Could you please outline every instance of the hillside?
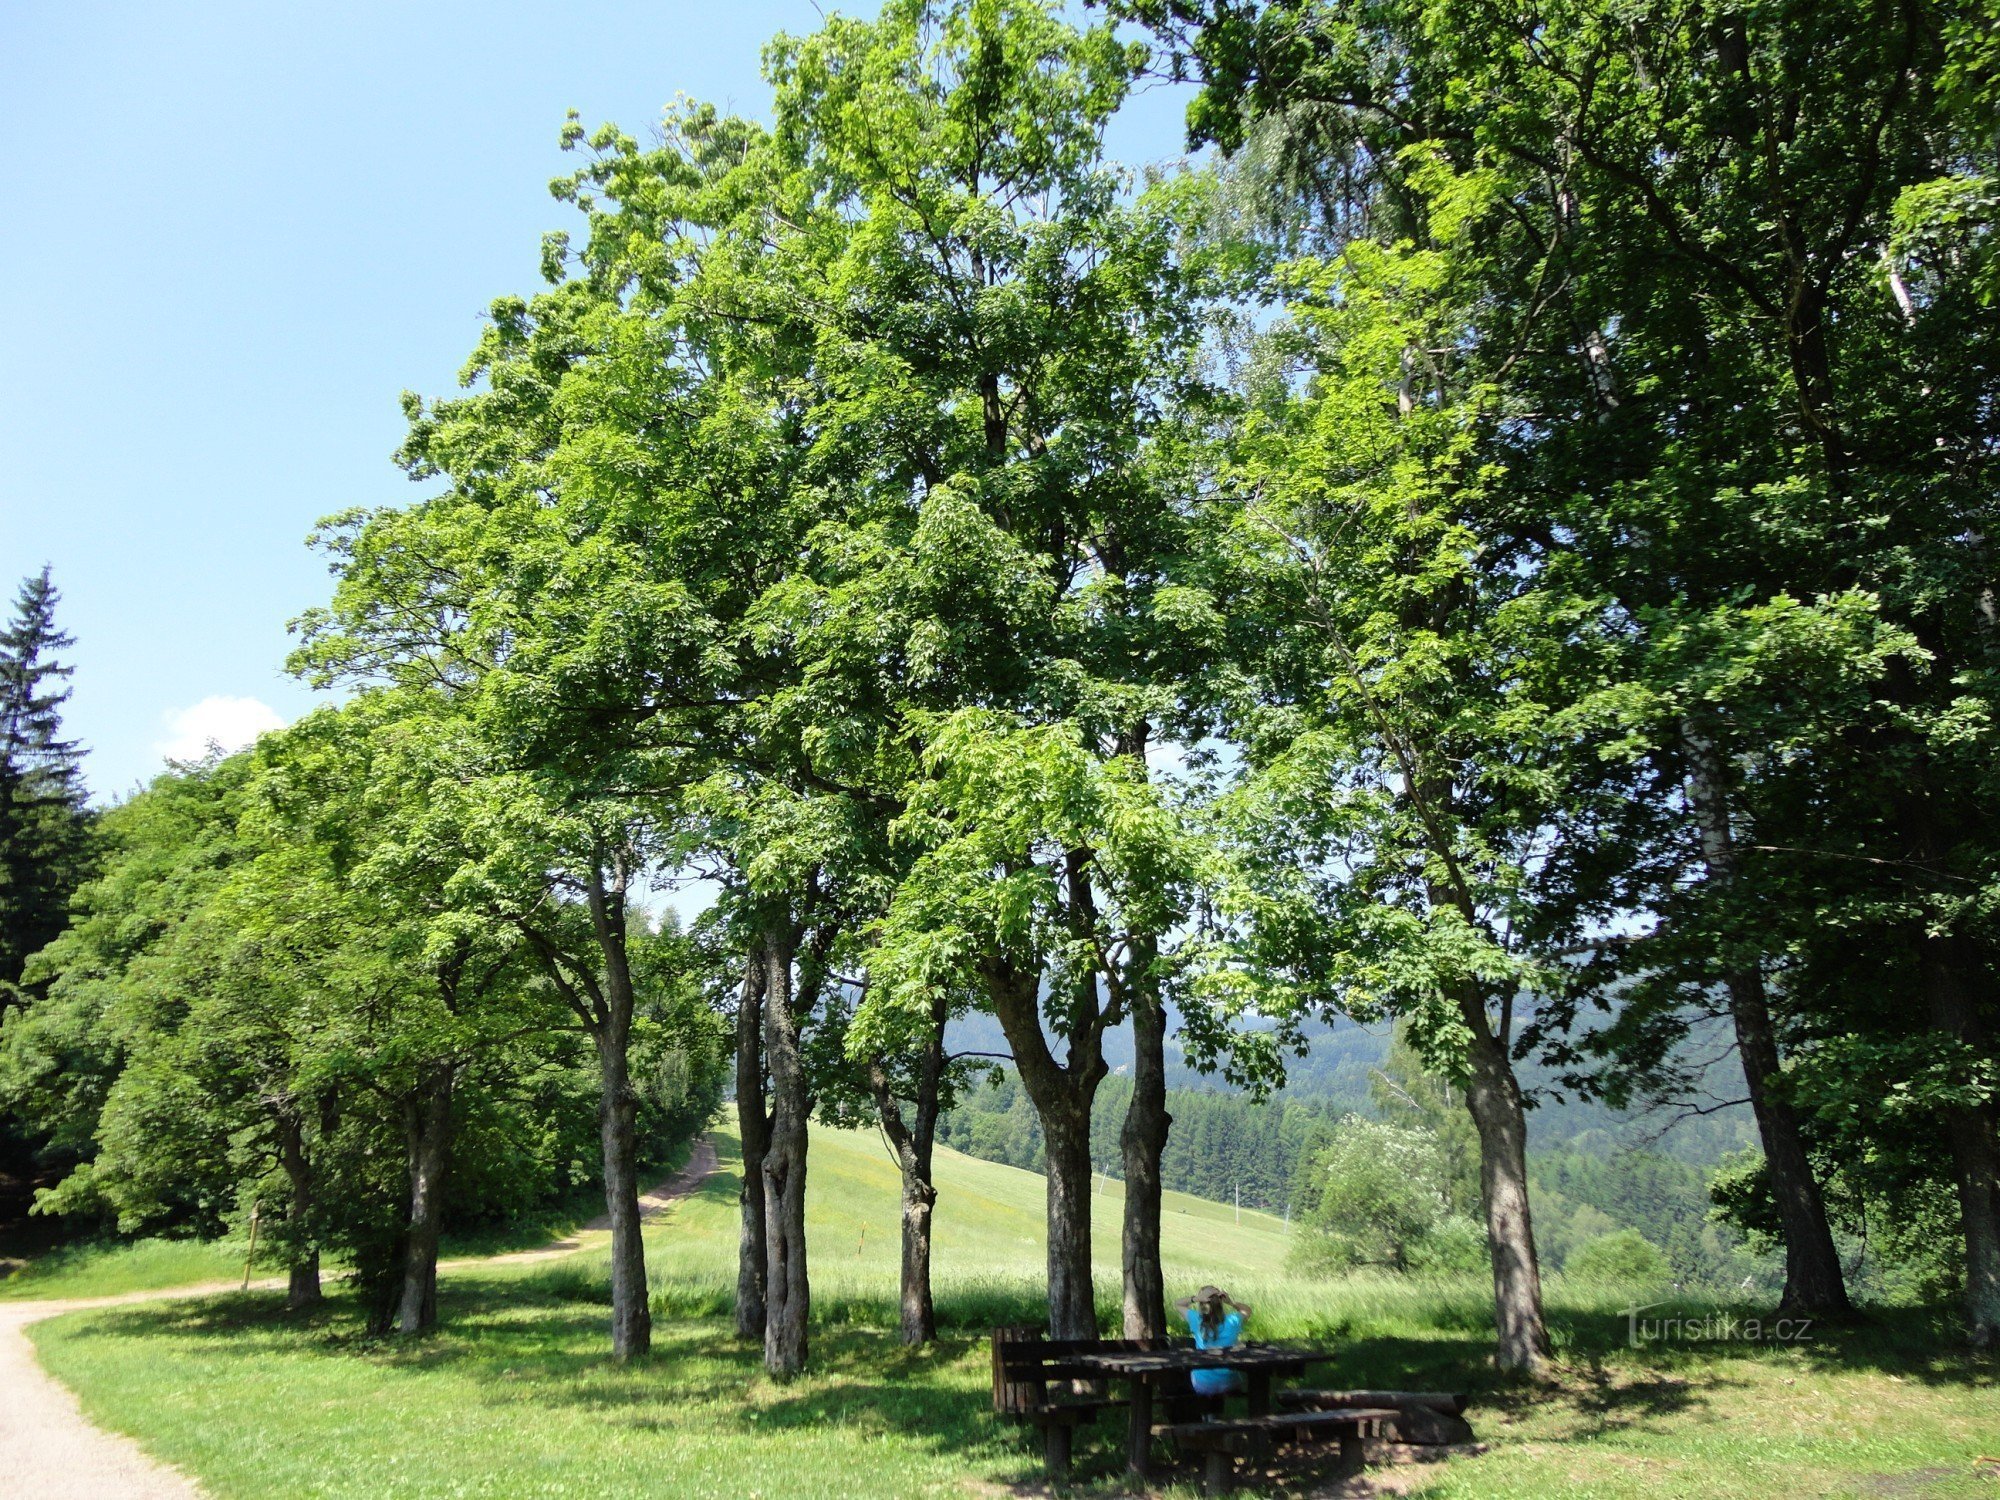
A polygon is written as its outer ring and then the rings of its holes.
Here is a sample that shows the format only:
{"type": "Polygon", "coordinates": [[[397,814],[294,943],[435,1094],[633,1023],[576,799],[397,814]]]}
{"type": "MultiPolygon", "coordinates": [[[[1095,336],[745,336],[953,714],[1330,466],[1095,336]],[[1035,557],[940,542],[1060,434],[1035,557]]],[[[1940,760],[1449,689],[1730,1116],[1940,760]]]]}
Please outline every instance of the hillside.
{"type": "MultiPolygon", "coordinates": [[[[894,1293],[900,1251],[898,1173],[878,1135],[813,1127],[808,1180],[808,1246],[815,1293],[894,1293]]],[[[1044,1180],[1038,1174],[938,1148],[935,1165],[934,1278],[942,1295],[956,1284],[1040,1279],[1045,1273],[1044,1180]]],[[[1290,1235],[1282,1220],[1247,1208],[1239,1215],[1230,1207],[1171,1191],[1164,1196],[1162,1260],[1171,1292],[1193,1291],[1203,1283],[1264,1279],[1284,1265],[1290,1235]]],[[[649,1263],[655,1283],[734,1283],[738,1230],[739,1158],[733,1134],[716,1132],[722,1170],[699,1192],[662,1218],[649,1236],[649,1263]]],[[[1094,1259],[1100,1283],[1115,1288],[1118,1276],[1123,1184],[1101,1179],[1093,1213],[1094,1259]]]]}

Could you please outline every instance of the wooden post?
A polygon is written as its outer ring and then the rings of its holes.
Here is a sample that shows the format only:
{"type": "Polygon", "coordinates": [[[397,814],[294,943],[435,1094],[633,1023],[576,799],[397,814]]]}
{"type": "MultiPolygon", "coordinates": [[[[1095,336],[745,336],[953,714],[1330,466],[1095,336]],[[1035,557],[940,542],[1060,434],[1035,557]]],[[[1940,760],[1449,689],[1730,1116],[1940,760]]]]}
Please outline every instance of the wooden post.
{"type": "Polygon", "coordinates": [[[1232,1487],[1233,1475],[1233,1458],[1224,1446],[1218,1444],[1209,1448],[1205,1456],[1204,1477],[1204,1493],[1208,1495],[1219,1495],[1227,1493],[1232,1487]]]}
{"type": "Polygon", "coordinates": [[[1152,1431],[1153,1384],[1149,1377],[1138,1373],[1129,1383],[1130,1403],[1128,1413],[1128,1470],[1136,1479],[1145,1480],[1149,1471],[1149,1454],[1152,1431]]]}

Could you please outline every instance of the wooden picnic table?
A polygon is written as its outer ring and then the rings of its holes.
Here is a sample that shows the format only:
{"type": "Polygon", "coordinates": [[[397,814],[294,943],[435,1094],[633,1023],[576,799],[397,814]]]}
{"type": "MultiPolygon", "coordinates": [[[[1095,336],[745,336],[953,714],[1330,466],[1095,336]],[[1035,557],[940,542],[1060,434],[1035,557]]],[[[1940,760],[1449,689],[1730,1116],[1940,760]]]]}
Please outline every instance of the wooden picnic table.
{"type": "Polygon", "coordinates": [[[1139,1351],[1080,1352],[1066,1356],[1066,1362],[1080,1372],[1126,1383],[1129,1389],[1128,1470],[1137,1477],[1148,1473],[1156,1387],[1200,1369],[1238,1370],[1245,1375],[1250,1416],[1259,1417],[1271,1414],[1273,1379],[1300,1375],[1311,1365],[1334,1360],[1334,1351],[1248,1342],[1231,1348],[1201,1350],[1183,1346],[1139,1351]]]}

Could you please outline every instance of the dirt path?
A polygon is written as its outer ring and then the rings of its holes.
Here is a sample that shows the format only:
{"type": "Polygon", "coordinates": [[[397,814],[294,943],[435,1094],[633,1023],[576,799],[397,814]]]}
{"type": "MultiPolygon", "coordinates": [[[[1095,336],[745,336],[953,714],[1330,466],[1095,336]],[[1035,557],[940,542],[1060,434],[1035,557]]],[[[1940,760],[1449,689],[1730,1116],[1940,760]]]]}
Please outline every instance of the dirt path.
{"type": "MultiPolygon", "coordinates": [[[[717,1158],[712,1140],[704,1135],[695,1142],[686,1165],[672,1177],[641,1193],[639,1200],[642,1221],[651,1221],[700,1187],[717,1168],[717,1158]]],[[[529,1250],[503,1253],[493,1256],[440,1262],[440,1270],[478,1265],[522,1264],[560,1258],[590,1246],[608,1243],[610,1227],[609,1215],[601,1215],[587,1222],[579,1231],[560,1240],[529,1250]]]]}
{"type": "MultiPolygon", "coordinates": [[[[74,1395],[41,1368],[25,1330],[40,1319],[101,1307],[235,1292],[241,1283],[221,1282],[96,1298],[0,1303],[0,1497],[31,1497],[35,1500],[198,1500],[203,1492],[189,1477],[149,1456],[132,1439],[97,1428],[84,1416],[74,1395]]],[[[713,1143],[705,1137],[697,1141],[683,1170],[641,1195],[642,1219],[651,1220],[699,1187],[717,1168],[713,1143]]],[[[440,1262],[440,1270],[558,1258],[608,1239],[609,1219],[598,1219],[570,1237],[544,1248],[495,1256],[440,1262]]],[[[254,1283],[260,1291],[284,1286],[282,1280],[254,1283]]]]}

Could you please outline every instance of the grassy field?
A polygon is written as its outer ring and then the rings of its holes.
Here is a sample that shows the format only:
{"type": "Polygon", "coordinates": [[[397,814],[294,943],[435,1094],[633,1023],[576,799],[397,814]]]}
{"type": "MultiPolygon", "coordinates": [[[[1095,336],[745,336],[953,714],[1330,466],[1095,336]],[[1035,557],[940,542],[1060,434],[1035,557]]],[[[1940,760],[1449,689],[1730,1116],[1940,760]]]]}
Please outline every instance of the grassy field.
{"type": "MultiPolygon", "coordinates": [[[[34,1257],[0,1279],[0,1302],[96,1298],[233,1281],[243,1278],[249,1247],[245,1238],[208,1242],[161,1238],[132,1241],[94,1241],[65,1246],[34,1257]]],[[[533,1248],[576,1234],[580,1226],[605,1211],[601,1190],[592,1187],[565,1202],[516,1221],[447,1236],[443,1251],[445,1258],[481,1257],[533,1248]]],[[[284,1276],[284,1266],[268,1252],[268,1239],[257,1253],[252,1275],[256,1281],[284,1276]]],[[[685,1144],[652,1169],[655,1177],[665,1178],[686,1163],[685,1144]]],[[[339,1263],[329,1260],[325,1269],[329,1277],[338,1273],[339,1263]]]]}
{"type": "Polygon", "coordinates": [[[0,1301],[13,1301],[106,1296],[225,1281],[243,1276],[247,1244],[148,1238],[130,1243],[85,1244],[60,1248],[33,1259],[0,1282],[0,1301]]]}
{"type": "MultiPolygon", "coordinates": [[[[107,1309],[38,1324],[33,1332],[47,1366],[79,1391],[90,1414],[200,1477],[216,1496],[889,1496],[1035,1492],[1041,1481],[1029,1437],[990,1419],[983,1331],[991,1322],[1040,1320],[1040,1178],[940,1152],[937,1273],[944,1342],[912,1354],[894,1343],[895,1171],[872,1135],[816,1135],[809,1197],[817,1323],[811,1374],[786,1386],[765,1379],[755,1350],[734,1343],[725,1316],[734,1270],[736,1180],[725,1171],[649,1233],[657,1322],[655,1356],[623,1369],[607,1362],[602,1256],[589,1249],[559,1261],[455,1271],[445,1280],[443,1332],[414,1346],[361,1339],[351,1305],[293,1317],[260,1294],[107,1309]]],[[[1484,1452],[1375,1472],[1371,1483],[1433,1497],[1998,1496],[2000,1485],[1976,1461],[2000,1448],[2000,1393],[1994,1363],[1955,1351],[1942,1324],[1910,1313],[1789,1346],[1712,1343],[1626,1349],[1627,1322],[1615,1295],[1550,1288],[1563,1376],[1547,1390],[1497,1386],[1485,1369],[1490,1309],[1477,1284],[1297,1281],[1284,1274],[1285,1227],[1268,1217],[1170,1196],[1165,1233],[1170,1288],[1217,1279],[1257,1304],[1256,1333],[1335,1342],[1345,1354],[1328,1378],[1342,1384],[1448,1385],[1472,1390],[1484,1452]]],[[[1118,1195],[1111,1183],[1097,1212],[1102,1313],[1113,1316],[1118,1195]]],[[[1080,1491],[1121,1492],[1110,1424],[1080,1454],[1080,1491]]]]}

